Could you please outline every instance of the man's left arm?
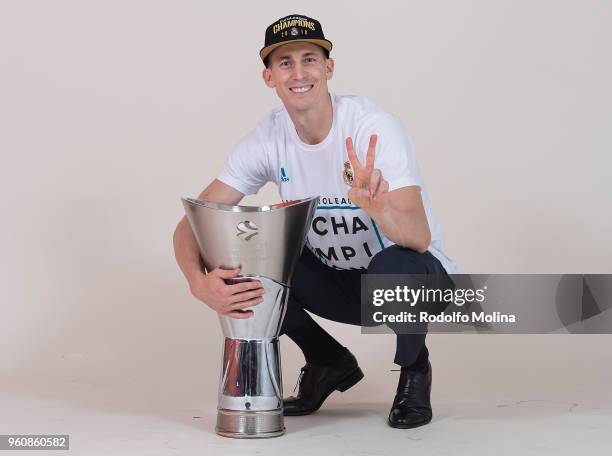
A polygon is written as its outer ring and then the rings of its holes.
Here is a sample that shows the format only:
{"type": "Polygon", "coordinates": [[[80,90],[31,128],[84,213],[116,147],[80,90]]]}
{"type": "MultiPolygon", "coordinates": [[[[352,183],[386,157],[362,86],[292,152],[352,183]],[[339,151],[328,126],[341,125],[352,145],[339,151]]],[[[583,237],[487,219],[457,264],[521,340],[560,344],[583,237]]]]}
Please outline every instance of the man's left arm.
{"type": "Polygon", "coordinates": [[[353,169],[353,183],[348,195],[352,202],[368,213],[379,227],[388,239],[397,244],[414,250],[423,253],[428,249],[431,241],[431,235],[421,195],[421,190],[419,186],[405,186],[389,192],[389,184],[385,179],[381,171],[374,168],[375,154],[377,135],[372,135],[370,139],[365,166],[360,163],[353,148],[352,138],[348,138],[346,142],[347,153],[353,169]]]}
{"type": "MultiPolygon", "coordinates": [[[[373,219],[387,238],[397,244],[424,253],[429,247],[431,240],[431,234],[422,201],[420,187],[412,186],[398,189],[387,193],[385,199],[385,203],[380,209],[370,211],[369,214],[373,219]]],[[[374,197],[379,198],[380,194],[374,197]]]]}

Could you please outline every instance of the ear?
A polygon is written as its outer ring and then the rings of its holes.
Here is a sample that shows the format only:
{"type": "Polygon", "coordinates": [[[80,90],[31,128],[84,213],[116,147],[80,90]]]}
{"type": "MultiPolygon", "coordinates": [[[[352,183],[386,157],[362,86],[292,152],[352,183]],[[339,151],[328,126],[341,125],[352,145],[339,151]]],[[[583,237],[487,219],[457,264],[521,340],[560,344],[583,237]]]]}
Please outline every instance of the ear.
{"type": "Polygon", "coordinates": [[[327,80],[331,80],[333,76],[334,68],[334,60],[331,58],[330,58],[326,60],[326,72],[327,80]]]}
{"type": "Polygon", "coordinates": [[[268,68],[267,67],[263,70],[262,75],[262,77],[266,85],[270,88],[274,88],[275,84],[272,78],[272,71],[268,68]]]}

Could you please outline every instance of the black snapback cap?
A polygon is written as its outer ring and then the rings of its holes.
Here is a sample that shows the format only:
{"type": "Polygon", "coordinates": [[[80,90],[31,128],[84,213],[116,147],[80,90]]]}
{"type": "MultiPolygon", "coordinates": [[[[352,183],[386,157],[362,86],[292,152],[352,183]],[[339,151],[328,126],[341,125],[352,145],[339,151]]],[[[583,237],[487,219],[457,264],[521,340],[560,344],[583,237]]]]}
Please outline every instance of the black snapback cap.
{"type": "Polygon", "coordinates": [[[260,57],[265,64],[266,59],[271,52],[281,45],[296,41],[311,42],[320,46],[328,52],[334,47],[331,42],[325,38],[320,22],[314,19],[301,15],[290,15],[277,20],[266,29],[264,46],[260,51],[260,57]]]}

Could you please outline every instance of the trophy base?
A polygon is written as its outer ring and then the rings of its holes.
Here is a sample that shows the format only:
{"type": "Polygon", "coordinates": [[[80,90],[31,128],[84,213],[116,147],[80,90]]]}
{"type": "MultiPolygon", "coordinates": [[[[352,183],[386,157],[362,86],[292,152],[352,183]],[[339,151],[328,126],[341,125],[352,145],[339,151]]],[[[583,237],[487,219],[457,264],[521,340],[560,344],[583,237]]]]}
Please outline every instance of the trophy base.
{"type": "Polygon", "coordinates": [[[282,409],[267,411],[256,411],[250,412],[219,409],[217,417],[216,433],[221,436],[233,438],[267,438],[282,436],[285,432],[282,409]]]}

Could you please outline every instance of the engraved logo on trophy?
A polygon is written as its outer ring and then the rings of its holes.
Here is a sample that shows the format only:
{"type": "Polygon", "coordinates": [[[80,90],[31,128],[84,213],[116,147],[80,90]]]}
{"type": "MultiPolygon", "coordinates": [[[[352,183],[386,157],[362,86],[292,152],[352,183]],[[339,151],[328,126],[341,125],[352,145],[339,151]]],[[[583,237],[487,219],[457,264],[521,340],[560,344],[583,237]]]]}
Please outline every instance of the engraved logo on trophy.
{"type": "Polygon", "coordinates": [[[237,236],[245,241],[248,241],[258,234],[258,229],[259,229],[255,223],[251,221],[241,221],[236,227],[238,232],[237,236]]]}

